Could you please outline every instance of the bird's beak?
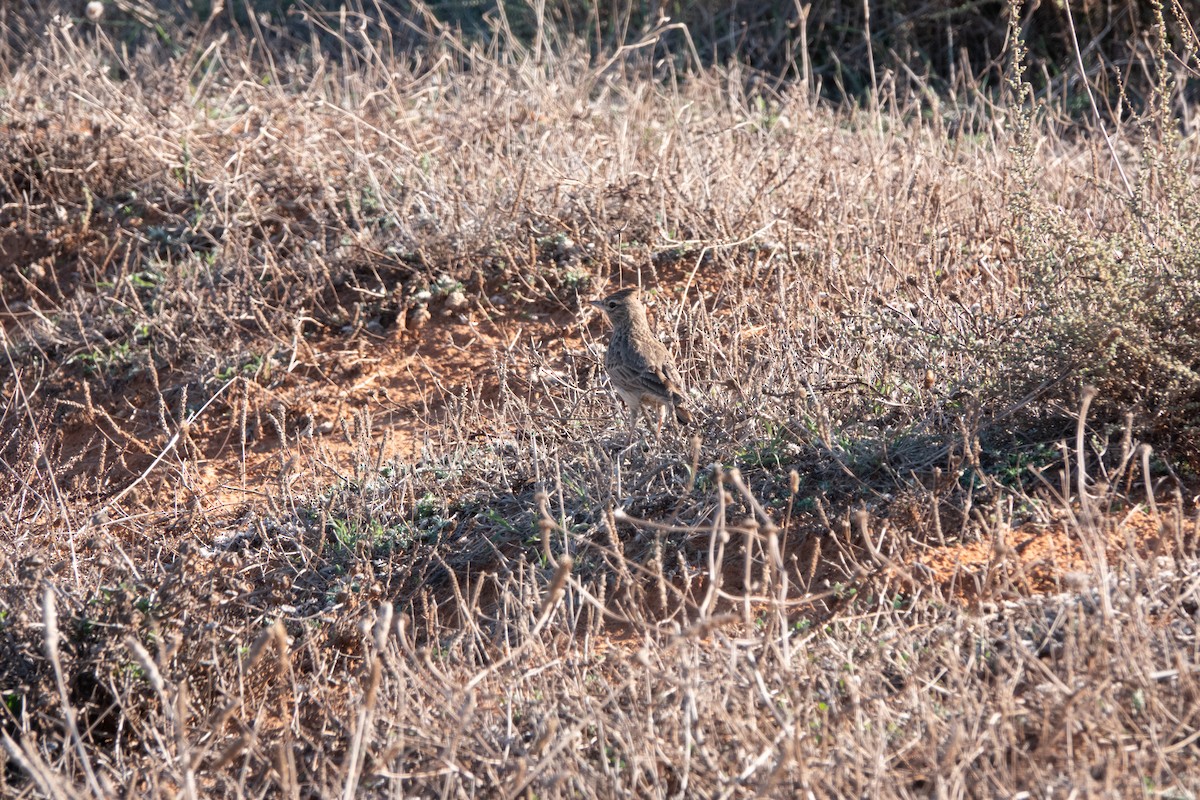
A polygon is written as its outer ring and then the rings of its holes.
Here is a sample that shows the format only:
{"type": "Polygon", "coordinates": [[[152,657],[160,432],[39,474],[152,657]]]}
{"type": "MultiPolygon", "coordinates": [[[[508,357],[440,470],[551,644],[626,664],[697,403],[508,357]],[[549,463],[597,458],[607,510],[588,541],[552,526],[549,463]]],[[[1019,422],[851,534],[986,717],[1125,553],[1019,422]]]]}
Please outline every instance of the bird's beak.
{"type": "Polygon", "coordinates": [[[589,304],[594,306],[598,308],[603,308],[602,303],[602,301],[594,300],[590,301],[589,300],[589,304]]]}

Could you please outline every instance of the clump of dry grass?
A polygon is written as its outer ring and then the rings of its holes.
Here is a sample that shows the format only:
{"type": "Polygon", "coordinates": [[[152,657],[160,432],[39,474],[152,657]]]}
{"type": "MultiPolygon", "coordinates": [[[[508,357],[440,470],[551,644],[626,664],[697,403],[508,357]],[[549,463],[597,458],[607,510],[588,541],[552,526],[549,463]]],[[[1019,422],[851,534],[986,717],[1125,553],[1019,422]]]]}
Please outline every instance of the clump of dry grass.
{"type": "MultiPolygon", "coordinates": [[[[213,38],[185,60],[147,49],[130,56],[101,32],[53,29],[38,60],[12,68],[1,135],[19,156],[0,167],[5,262],[3,439],[5,552],[0,558],[0,678],[6,792],[330,796],[484,793],[595,796],[993,795],[1072,787],[1122,796],[1147,789],[1195,793],[1194,696],[1196,536],[1181,483],[1161,484],[1135,425],[1124,428],[1120,456],[1102,455],[1087,410],[993,389],[1010,373],[993,358],[1029,306],[1030,251],[1005,202],[1017,185],[1003,125],[956,139],[893,96],[872,113],[828,110],[790,92],[748,94],[738,66],[668,80],[634,48],[601,65],[570,49],[548,61],[489,53],[447,35],[410,60],[368,35],[338,29],[344,58],[307,63],[213,38]],[[455,291],[506,333],[492,354],[494,386],[449,387],[416,459],[391,458],[369,413],[324,434],[281,405],[299,380],[353,382],[342,357],[385,334],[396,349],[420,346],[409,320],[443,325],[455,291]],[[609,446],[610,402],[593,382],[596,334],[577,301],[610,283],[642,281],[692,388],[698,435],[622,454],[609,446]],[[1007,535],[1028,520],[1062,523],[1087,558],[1049,594],[1027,596],[1007,535]],[[220,455],[257,449],[276,459],[256,501],[229,509],[211,498],[196,475],[220,455]],[[995,553],[964,606],[953,586],[919,566],[934,548],[982,538],[995,553]],[[1066,439],[1060,475],[1004,474],[995,464],[1066,439]],[[1128,507],[1145,499],[1161,532],[1152,543],[1136,538],[1128,507]],[[522,313],[553,317],[553,336],[514,337],[522,313]],[[1041,417],[1047,434],[1015,441],[1009,429],[1041,417]],[[248,403],[262,392],[256,435],[248,403]]],[[[1028,207],[1058,204],[1074,229],[1123,207],[1093,169],[1102,144],[1049,130],[1041,149],[1014,152],[1046,164],[1028,207]]]]}

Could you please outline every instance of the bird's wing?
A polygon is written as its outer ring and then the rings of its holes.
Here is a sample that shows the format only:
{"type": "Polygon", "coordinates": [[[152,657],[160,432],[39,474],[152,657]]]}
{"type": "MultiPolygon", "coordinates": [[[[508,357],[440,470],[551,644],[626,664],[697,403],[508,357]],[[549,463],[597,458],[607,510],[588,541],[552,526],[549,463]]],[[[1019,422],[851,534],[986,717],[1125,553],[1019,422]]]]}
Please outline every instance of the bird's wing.
{"type": "Polygon", "coordinates": [[[654,341],[649,346],[629,353],[625,362],[611,365],[610,372],[615,371],[617,379],[628,385],[636,383],[644,392],[666,398],[676,396],[682,392],[683,381],[667,349],[661,343],[654,341]]]}
{"type": "Polygon", "coordinates": [[[623,362],[610,365],[608,369],[612,383],[631,388],[636,387],[643,393],[663,397],[667,397],[672,393],[667,384],[667,379],[661,370],[654,367],[643,358],[635,355],[623,362]]]}
{"type": "Polygon", "coordinates": [[[669,394],[674,394],[682,391],[683,381],[675,362],[667,348],[655,339],[647,354],[647,364],[654,372],[657,378],[666,388],[669,394]]]}
{"type": "Polygon", "coordinates": [[[673,360],[668,359],[662,367],[662,371],[666,382],[672,392],[683,392],[683,379],[673,360]]]}

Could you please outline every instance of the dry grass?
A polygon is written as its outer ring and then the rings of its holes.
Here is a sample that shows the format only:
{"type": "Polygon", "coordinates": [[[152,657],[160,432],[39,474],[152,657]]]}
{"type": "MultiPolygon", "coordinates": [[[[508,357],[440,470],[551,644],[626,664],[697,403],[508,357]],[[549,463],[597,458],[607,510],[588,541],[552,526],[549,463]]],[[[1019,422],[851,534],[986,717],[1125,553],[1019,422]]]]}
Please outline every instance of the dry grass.
{"type": "Polygon", "coordinates": [[[1057,114],[1063,97],[1028,106],[976,93],[950,130],[918,100],[883,92],[870,110],[830,109],[799,90],[773,92],[735,66],[713,70],[630,46],[601,61],[563,43],[551,56],[485,51],[445,32],[414,52],[356,30],[333,28],[339,58],[268,48],[263,39],[196,38],[184,52],[124,49],[103,26],[53,26],[30,59],[5,65],[0,120],[0,276],[4,289],[0,594],[1,794],[55,796],[1002,796],[1195,796],[1198,791],[1197,550],[1196,324],[1179,292],[1196,284],[1197,137],[1166,125],[1177,106],[1164,105],[1107,131],[1138,192],[1131,204],[1103,135],[1057,114]],[[581,302],[617,283],[641,282],[690,386],[697,427],[628,451],[597,368],[604,329],[581,302]],[[372,395],[359,412],[307,410],[301,399],[329,390],[348,403],[370,375],[421,356],[411,395],[372,395]],[[1084,270],[1049,270],[1088,244],[1088,265],[1119,266],[1130,304],[1102,308],[1084,270]],[[1041,525],[1064,529],[1082,561],[1026,560],[1022,546],[1041,525]],[[1166,390],[1151,381],[1164,329],[1180,336],[1166,390]],[[954,554],[967,543],[990,555],[973,571],[954,554]],[[393,440],[416,428],[416,457],[401,456],[393,440]],[[1084,361],[1105,347],[1124,348],[1100,369],[1084,361]],[[473,372],[451,371],[461,350],[473,372]]]}

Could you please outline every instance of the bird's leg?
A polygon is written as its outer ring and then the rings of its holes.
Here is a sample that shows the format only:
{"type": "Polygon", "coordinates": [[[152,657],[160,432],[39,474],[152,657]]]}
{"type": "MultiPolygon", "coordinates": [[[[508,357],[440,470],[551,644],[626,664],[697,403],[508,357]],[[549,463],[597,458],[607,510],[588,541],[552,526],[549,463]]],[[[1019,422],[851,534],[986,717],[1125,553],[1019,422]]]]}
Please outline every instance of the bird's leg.
{"type": "Polygon", "coordinates": [[[666,406],[660,405],[657,409],[656,443],[661,441],[661,433],[666,415],[666,406]]]}
{"type": "Polygon", "coordinates": [[[629,419],[629,432],[628,436],[627,447],[632,446],[636,428],[636,424],[642,404],[637,400],[629,403],[630,416],[629,419]]]}

